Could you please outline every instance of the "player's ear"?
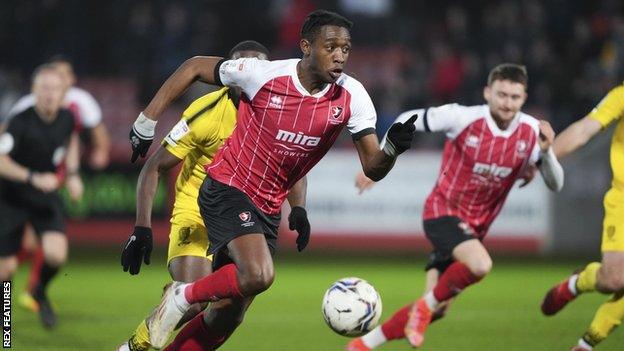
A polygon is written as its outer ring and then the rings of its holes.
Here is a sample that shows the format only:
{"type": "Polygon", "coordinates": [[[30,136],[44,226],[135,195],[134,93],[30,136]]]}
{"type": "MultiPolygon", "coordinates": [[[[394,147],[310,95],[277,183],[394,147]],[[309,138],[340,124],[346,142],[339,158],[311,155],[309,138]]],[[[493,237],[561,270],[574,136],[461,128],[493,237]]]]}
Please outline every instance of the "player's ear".
{"type": "Polygon", "coordinates": [[[488,84],[484,88],[483,92],[483,96],[485,100],[489,102],[490,101],[491,91],[491,90],[488,84]]]}
{"type": "Polygon", "coordinates": [[[300,42],[300,48],[302,52],[304,57],[309,56],[311,51],[311,43],[306,39],[301,39],[300,42]]]}

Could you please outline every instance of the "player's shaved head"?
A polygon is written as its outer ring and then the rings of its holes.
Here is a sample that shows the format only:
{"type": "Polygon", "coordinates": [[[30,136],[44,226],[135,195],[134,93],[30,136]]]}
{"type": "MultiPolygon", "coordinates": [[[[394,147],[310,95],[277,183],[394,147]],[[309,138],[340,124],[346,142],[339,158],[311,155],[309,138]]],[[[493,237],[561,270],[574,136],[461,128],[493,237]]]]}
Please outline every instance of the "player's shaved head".
{"type": "Polygon", "coordinates": [[[73,86],[76,82],[76,77],[73,69],[73,65],[71,61],[66,57],[62,55],[56,55],[49,59],[47,63],[48,64],[58,70],[61,74],[65,82],[66,88],[73,86]]]}
{"type": "Polygon", "coordinates": [[[35,69],[32,76],[32,91],[36,99],[35,105],[37,110],[48,117],[55,116],[62,103],[66,90],[64,80],[61,74],[56,68],[49,64],[44,64],[35,69]]]}
{"type": "Polygon", "coordinates": [[[311,44],[320,31],[321,27],[326,26],[335,26],[342,27],[350,31],[353,25],[353,23],[344,17],[336,13],[325,10],[316,10],[307,16],[302,26],[301,33],[302,38],[308,40],[311,44]]]}
{"type": "Polygon", "coordinates": [[[229,55],[230,59],[237,59],[243,57],[256,57],[262,60],[267,60],[269,57],[269,52],[267,48],[259,42],[252,40],[247,40],[241,42],[237,44],[230,50],[229,55]]]}

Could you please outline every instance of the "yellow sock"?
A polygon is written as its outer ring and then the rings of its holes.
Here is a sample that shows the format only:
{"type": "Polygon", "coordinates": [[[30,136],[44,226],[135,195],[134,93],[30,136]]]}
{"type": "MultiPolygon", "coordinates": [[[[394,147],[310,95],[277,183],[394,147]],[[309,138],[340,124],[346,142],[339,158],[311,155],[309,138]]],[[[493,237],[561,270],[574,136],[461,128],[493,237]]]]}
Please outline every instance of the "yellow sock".
{"type": "Polygon", "coordinates": [[[593,262],[588,264],[584,270],[579,273],[578,279],[576,283],[576,286],[578,293],[582,293],[595,291],[596,289],[597,274],[602,264],[597,262],[593,262]]]}
{"type": "Polygon", "coordinates": [[[603,340],[618,326],[619,326],[624,318],[624,293],[620,293],[613,296],[607,301],[601,305],[597,311],[595,316],[583,338],[590,345],[595,346],[603,340]]]}
{"type": "Polygon", "coordinates": [[[129,348],[133,351],[147,351],[151,346],[149,339],[149,332],[145,320],[143,320],[138,326],[129,341],[129,348]]]}

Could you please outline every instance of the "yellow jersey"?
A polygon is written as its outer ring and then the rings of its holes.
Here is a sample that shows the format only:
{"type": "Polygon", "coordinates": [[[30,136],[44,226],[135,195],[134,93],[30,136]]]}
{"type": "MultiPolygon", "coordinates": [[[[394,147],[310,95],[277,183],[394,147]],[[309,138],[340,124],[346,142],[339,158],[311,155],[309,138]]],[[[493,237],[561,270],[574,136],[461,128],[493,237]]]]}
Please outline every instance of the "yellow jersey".
{"type": "Polygon", "coordinates": [[[231,135],[236,123],[237,108],[230,96],[228,88],[224,88],[203,96],[192,102],[183,113],[182,117],[165,138],[162,144],[170,153],[184,161],[182,168],[177,178],[175,186],[175,200],[171,222],[179,215],[184,215],[202,225],[204,224],[200,214],[197,199],[200,187],[206,175],[204,166],[212,162],[216,153],[226,139],[231,135]]]}
{"type": "Polygon", "coordinates": [[[590,112],[589,117],[598,121],[604,128],[613,122],[617,123],[616,129],[613,135],[610,150],[610,161],[613,174],[612,189],[624,195],[624,84],[613,88],[600,103],[590,112]]]}

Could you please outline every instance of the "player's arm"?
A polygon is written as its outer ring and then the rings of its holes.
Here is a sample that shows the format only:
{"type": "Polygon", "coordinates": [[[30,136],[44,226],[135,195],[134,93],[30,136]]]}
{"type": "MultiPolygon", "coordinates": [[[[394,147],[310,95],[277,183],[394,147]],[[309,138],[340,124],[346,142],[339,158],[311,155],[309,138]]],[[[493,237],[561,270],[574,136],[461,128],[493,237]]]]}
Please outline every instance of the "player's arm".
{"type": "Polygon", "coordinates": [[[307,188],[307,177],[304,177],[292,186],[288,195],[288,201],[291,207],[291,211],[288,217],[289,227],[290,230],[296,230],[298,234],[296,242],[298,251],[302,251],[309,243],[311,229],[305,208],[307,188]]]}
{"type": "Polygon", "coordinates": [[[182,160],[178,158],[161,146],[153,155],[148,158],[139,175],[137,186],[137,210],[135,224],[136,226],[151,227],[151,215],[153,202],[157,189],[159,178],[161,174],[165,174],[172,168],[179,164],[182,160]]]}
{"type": "Polygon", "coordinates": [[[549,123],[545,121],[540,121],[539,128],[538,144],[540,149],[540,155],[537,166],[548,188],[553,191],[560,191],[564,184],[564,174],[563,169],[557,159],[553,150],[552,145],[555,135],[554,131],[549,123]]]}
{"type": "Polygon", "coordinates": [[[89,157],[89,161],[90,165],[93,169],[99,170],[107,167],[109,163],[109,156],[111,147],[110,136],[108,131],[105,125],[101,122],[92,128],[90,130],[92,148],[91,153],[89,157]]]}
{"type": "Polygon", "coordinates": [[[161,87],[145,109],[136,120],[130,133],[130,140],[132,145],[133,153],[131,161],[135,162],[139,155],[145,156],[154,137],[154,132],[156,123],[160,116],[167,107],[182,94],[196,81],[200,81],[211,84],[219,84],[219,77],[215,75],[215,69],[223,58],[219,57],[197,56],[185,61],[165,82],[161,87]]]}
{"type": "Polygon", "coordinates": [[[591,138],[608,125],[624,116],[624,85],[619,85],[611,90],[593,110],[586,116],[568,127],[555,139],[554,146],[555,155],[559,158],[564,157],[586,144],[591,138]]]}
{"type": "Polygon", "coordinates": [[[78,133],[74,131],[70,137],[67,154],[65,162],[67,173],[65,184],[70,197],[73,201],[77,201],[81,199],[84,191],[84,186],[79,173],[80,167],[80,142],[78,133]]]}
{"type": "Polygon", "coordinates": [[[137,202],[135,226],[133,232],[124,246],[121,258],[121,263],[124,271],[128,271],[131,275],[139,274],[142,260],[145,264],[150,264],[150,257],[153,246],[152,232],[151,227],[151,215],[154,197],[157,191],[159,176],[166,173],[172,168],[179,164],[182,160],[171,153],[162,145],[154,154],[150,156],[144,165],[140,173],[137,184],[137,202]]]}
{"type": "Polygon", "coordinates": [[[603,128],[600,122],[589,116],[587,116],[582,119],[577,121],[569,126],[555,138],[553,146],[554,152],[557,158],[562,158],[573,152],[583,146],[603,128]]]}

